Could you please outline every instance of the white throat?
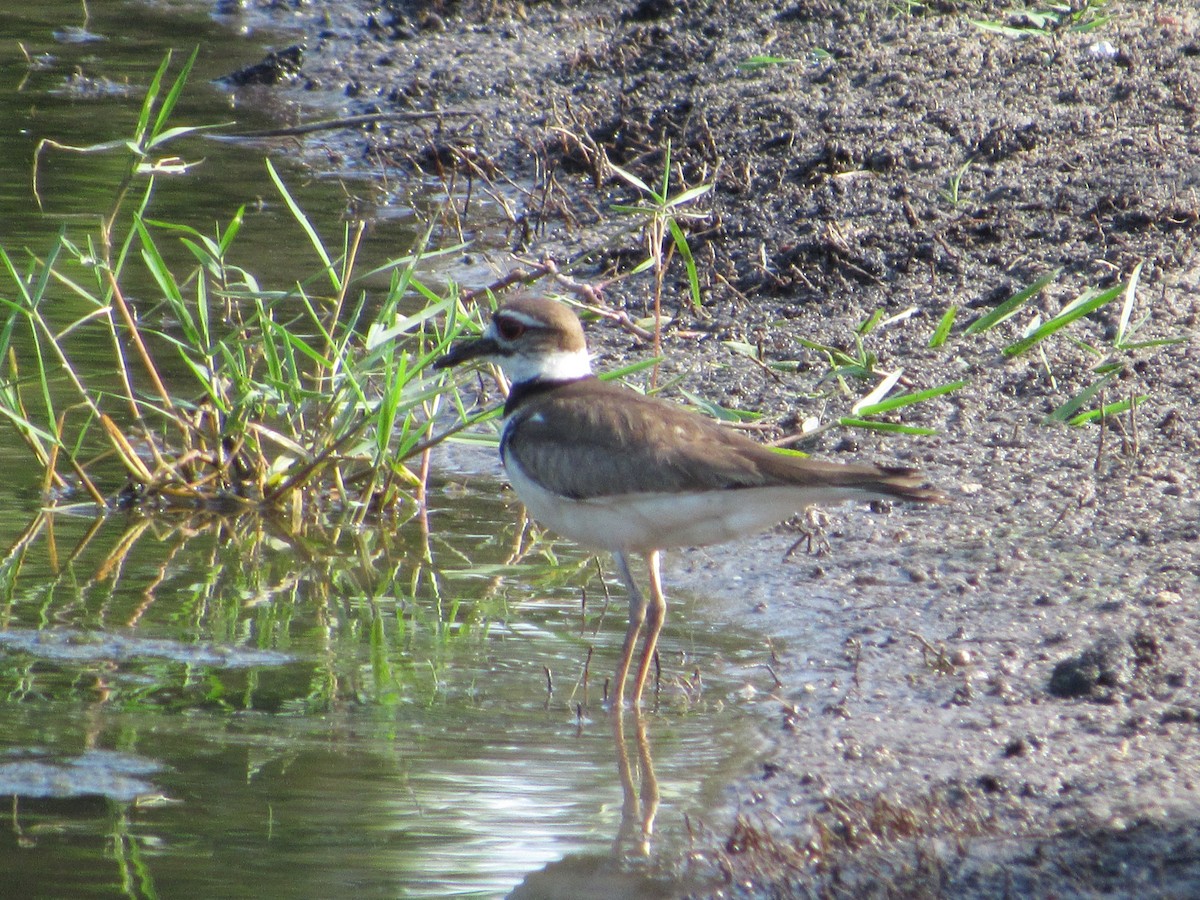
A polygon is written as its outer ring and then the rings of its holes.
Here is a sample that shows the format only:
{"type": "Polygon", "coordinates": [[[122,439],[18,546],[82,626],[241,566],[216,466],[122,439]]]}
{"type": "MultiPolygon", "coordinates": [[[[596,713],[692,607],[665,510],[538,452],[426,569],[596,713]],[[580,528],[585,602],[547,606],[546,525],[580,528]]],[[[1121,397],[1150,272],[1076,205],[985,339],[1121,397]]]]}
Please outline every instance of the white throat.
{"type": "Polygon", "coordinates": [[[503,370],[513,384],[540,381],[571,381],[590,375],[592,371],[589,355],[585,349],[570,351],[559,350],[548,353],[529,356],[519,353],[499,360],[503,370]]]}

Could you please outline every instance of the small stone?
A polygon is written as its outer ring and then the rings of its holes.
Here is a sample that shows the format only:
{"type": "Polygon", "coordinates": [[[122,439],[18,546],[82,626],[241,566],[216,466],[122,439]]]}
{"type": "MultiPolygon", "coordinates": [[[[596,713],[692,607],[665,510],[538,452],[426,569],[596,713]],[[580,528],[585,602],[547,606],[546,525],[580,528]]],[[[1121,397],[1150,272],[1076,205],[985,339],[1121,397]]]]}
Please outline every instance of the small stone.
{"type": "Polygon", "coordinates": [[[1177,592],[1169,590],[1162,590],[1157,593],[1154,598],[1154,605],[1159,608],[1176,605],[1182,601],[1182,596],[1177,592]]]}

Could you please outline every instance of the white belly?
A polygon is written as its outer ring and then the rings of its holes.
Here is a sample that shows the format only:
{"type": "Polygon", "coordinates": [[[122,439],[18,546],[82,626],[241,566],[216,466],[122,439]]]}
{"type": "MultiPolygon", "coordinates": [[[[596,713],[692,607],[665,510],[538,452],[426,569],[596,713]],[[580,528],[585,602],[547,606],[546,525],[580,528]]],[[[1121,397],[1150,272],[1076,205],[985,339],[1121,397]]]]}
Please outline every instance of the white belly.
{"type": "Polygon", "coordinates": [[[852,499],[870,499],[871,494],[840,488],[763,487],[708,491],[696,494],[668,493],[639,493],[575,500],[556,495],[529,479],[511,459],[505,469],[517,494],[537,523],[586,547],[617,552],[645,553],[651,550],[708,545],[732,540],[776,524],[814,503],[837,503],[852,499]]]}

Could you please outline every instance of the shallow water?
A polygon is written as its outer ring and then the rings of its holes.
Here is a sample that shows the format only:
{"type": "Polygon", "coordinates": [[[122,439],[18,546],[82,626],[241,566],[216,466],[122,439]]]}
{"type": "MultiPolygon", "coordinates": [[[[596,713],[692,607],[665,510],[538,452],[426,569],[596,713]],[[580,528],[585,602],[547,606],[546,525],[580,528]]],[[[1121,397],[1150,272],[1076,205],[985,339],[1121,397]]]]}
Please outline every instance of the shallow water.
{"type": "MultiPolygon", "coordinates": [[[[375,523],[359,531],[290,533],[276,523],[111,515],[107,520],[39,513],[39,470],[13,432],[0,426],[0,554],[0,792],[12,798],[0,863],[11,896],[498,896],[545,866],[528,890],[576,893],[582,873],[602,891],[655,890],[677,878],[690,828],[755,754],[757,727],[736,693],[766,655],[759,642],[685,600],[673,603],[662,647],[664,682],[655,711],[616,734],[601,701],[624,629],[619,587],[609,608],[593,564],[569,547],[531,542],[497,483],[482,477],[434,491],[430,531],[419,521],[375,523]],[[641,820],[655,813],[654,837],[644,843],[641,820]]],[[[44,136],[81,146],[129,136],[144,86],[168,46],[202,46],[196,72],[175,119],[182,125],[236,119],[246,130],[277,124],[244,101],[236,105],[207,80],[261,58],[264,44],[285,46],[290,36],[231,32],[197,5],[94,4],[86,29],[104,41],[62,43],[51,32],[82,25],[78,2],[31,4],[0,24],[0,107],[11,126],[0,143],[0,241],[12,256],[47,253],[64,221],[74,238],[112,201],[113,161],[102,155],[53,153],[43,159],[44,216],[32,209],[29,173],[35,145],[44,136]],[[67,83],[78,68],[99,87],[86,98],[67,83]],[[32,66],[11,50],[19,39],[38,61],[32,66]]],[[[179,155],[207,160],[189,177],[159,180],[152,212],[203,229],[252,203],[238,251],[265,283],[288,283],[313,269],[311,253],[265,177],[262,147],[197,139],[178,146],[179,155]]],[[[276,164],[322,232],[336,236],[353,195],[369,188],[315,178],[289,153],[276,164]]],[[[394,204],[373,219],[361,262],[370,267],[403,252],[412,239],[410,215],[394,204]]]]}
{"type": "MultiPolygon", "coordinates": [[[[90,521],[59,517],[7,559],[0,639],[0,733],[5,734],[0,786],[13,795],[13,842],[1,854],[9,882],[27,896],[125,893],[132,896],[227,896],[269,888],[271,897],[502,895],[526,874],[569,855],[610,853],[621,829],[623,792],[617,745],[595,685],[587,697],[576,681],[592,647],[595,669],[609,669],[621,634],[618,608],[595,636],[596,608],[580,634],[579,588],[570,585],[532,590],[527,582],[551,573],[540,562],[499,581],[457,568],[503,563],[514,524],[511,509],[481,496],[470,502],[472,527],[500,537],[442,537],[434,544],[432,570],[413,560],[409,523],[388,543],[367,532],[315,552],[252,531],[235,538],[224,528],[170,527],[114,516],[93,533],[90,521]],[[441,583],[440,598],[424,586],[431,570],[441,583]]],[[[668,677],[692,671],[679,661],[698,657],[708,682],[701,691],[665,685],[659,711],[646,717],[647,742],[663,803],[649,855],[643,859],[636,829],[616,855],[639,872],[676,859],[687,845],[683,813],[702,814],[731,772],[744,768],[755,747],[753,722],[736,708],[735,681],[708,673],[755,656],[749,637],[719,629],[678,603],[663,652],[668,677]]],[[[644,769],[631,716],[624,742],[633,783],[641,784],[644,769]]]]}
{"type": "MultiPolygon", "coordinates": [[[[368,182],[345,181],[325,173],[338,168],[334,159],[320,173],[306,166],[293,140],[241,141],[214,140],[209,135],[274,128],[302,113],[277,99],[249,90],[235,96],[214,80],[261,59],[267,47],[282,48],[298,40],[300,35],[258,30],[253,18],[213,18],[210,2],[151,3],[123,0],[91,4],[85,30],[101,39],[90,42],[63,42],[63,32],[85,26],[78,0],[52,0],[8,9],[0,24],[0,111],[7,125],[0,137],[0,210],[4,215],[0,237],[13,259],[20,260],[22,247],[44,257],[65,222],[69,238],[81,240],[112,205],[125,158],[119,153],[42,149],[37,178],[45,212],[37,214],[32,187],[35,151],[43,138],[80,148],[131,137],[147,86],[169,49],[174,56],[160,93],[164,95],[193,49],[199,47],[196,64],[170,124],[182,126],[228,125],[164,145],[156,156],[176,156],[195,165],[186,175],[158,177],[150,210],[152,218],[189,224],[211,235],[215,224],[228,222],[240,204],[248,205],[245,233],[235,246],[238,263],[249,264],[264,283],[294,280],[312,271],[314,262],[300,228],[288,216],[266,174],[264,158],[269,151],[293,192],[330,242],[338,245],[342,224],[375,195],[368,182]]],[[[414,210],[400,204],[382,207],[366,203],[373,215],[363,250],[364,259],[385,259],[405,252],[414,238],[414,210]]],[[[305,113],[306,119],[337,116],[338,108],[305,113]]],[[[138,197],[146,181],[139,180],[133,194],[138,197]]]]}

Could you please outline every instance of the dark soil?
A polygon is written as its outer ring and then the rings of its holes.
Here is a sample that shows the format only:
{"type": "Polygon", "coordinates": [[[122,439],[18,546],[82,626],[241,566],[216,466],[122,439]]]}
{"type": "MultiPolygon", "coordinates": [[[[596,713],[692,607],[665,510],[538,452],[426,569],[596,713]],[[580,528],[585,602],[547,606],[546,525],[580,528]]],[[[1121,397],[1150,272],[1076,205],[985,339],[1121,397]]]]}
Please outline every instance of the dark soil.
{"type": "MultiPolygon", "coordinates": [[[[549,258],[636,319],[651,308],[652,275],[624,276],[646,256],[641,235],[610,205],[640,200],[610,163],[657,185],[670,147],[673,191],[711,182],[685,225],[699,268],[704,310],[690,310],[683,265],[674,259],[664,284],[666,378],[720,403],[762,412],[766,438],[796,432],[804,418],[837,419],[879,379],[829,379],[829,360],[801,340],[856,351],[855,329],[877,310],[900,317],[861,338],[880,372],[901,368],[911,390],[967,379],[960,391],[901,411],[898,422],[938,429],[932,438],[834,429],[804,447],[822,455],[919,465],[953,497],[950,505],[875,515],[839,510],[824,522],[832,554],[781,559],[795,536],[763,535],[736,546],[676,556],[669,582],[770,636],[778,687],[760,669],[748,674],[775,745],[759,776],[729,787],[732,811],[689,865],[713,896],[1200,896],[1200,576],[1195,342],[1200,276],[1200,16],[1191,2],[1111,2],[1112,21],[1089,33],[1062,29],[1021,39],[977,29],[971,17],[1004,19],[1000,5],[875,0],[566,2],[350,3],[316,0],[295,14],[311,38],[288,92],[340,95],[347,113],[443,110],[472,113],[419,122],[381,121],[368,131],[314,136],[314,161],[333,151],[402,183],[419,174],[450,189],[483,248],[461,277],[473,288],[549,258]],[[1115,351],[1120,299],[1014,359],[1000,351],[1084,290],[1120,284],[1141,262],[1136,341],[1181,337],[1185,343],[1115,351]],[[1077,428],[1043,418],[1096,379],[1095,366],[1107,358],[1121,373],[1083,409],[1145,395],[1133,411],[1077,428]],[[985,334],[964,334],[967,323],[1053,269],[1062,273],[1020,313],[985,334]],[[931,350],[928,339],[952,304],[960,310],[947,344],[931,350]],[[737,352],[731,341],[757,348],[765,367],[737,352]],[[763,54],[793,62],[739,68],[763,54]]],[[[603,367],[650,351],[644,342],[608,319],[589,328],[603,367]]],[[[536,289],[571,293],[570,284],[545,278],[536,289]]]]}

